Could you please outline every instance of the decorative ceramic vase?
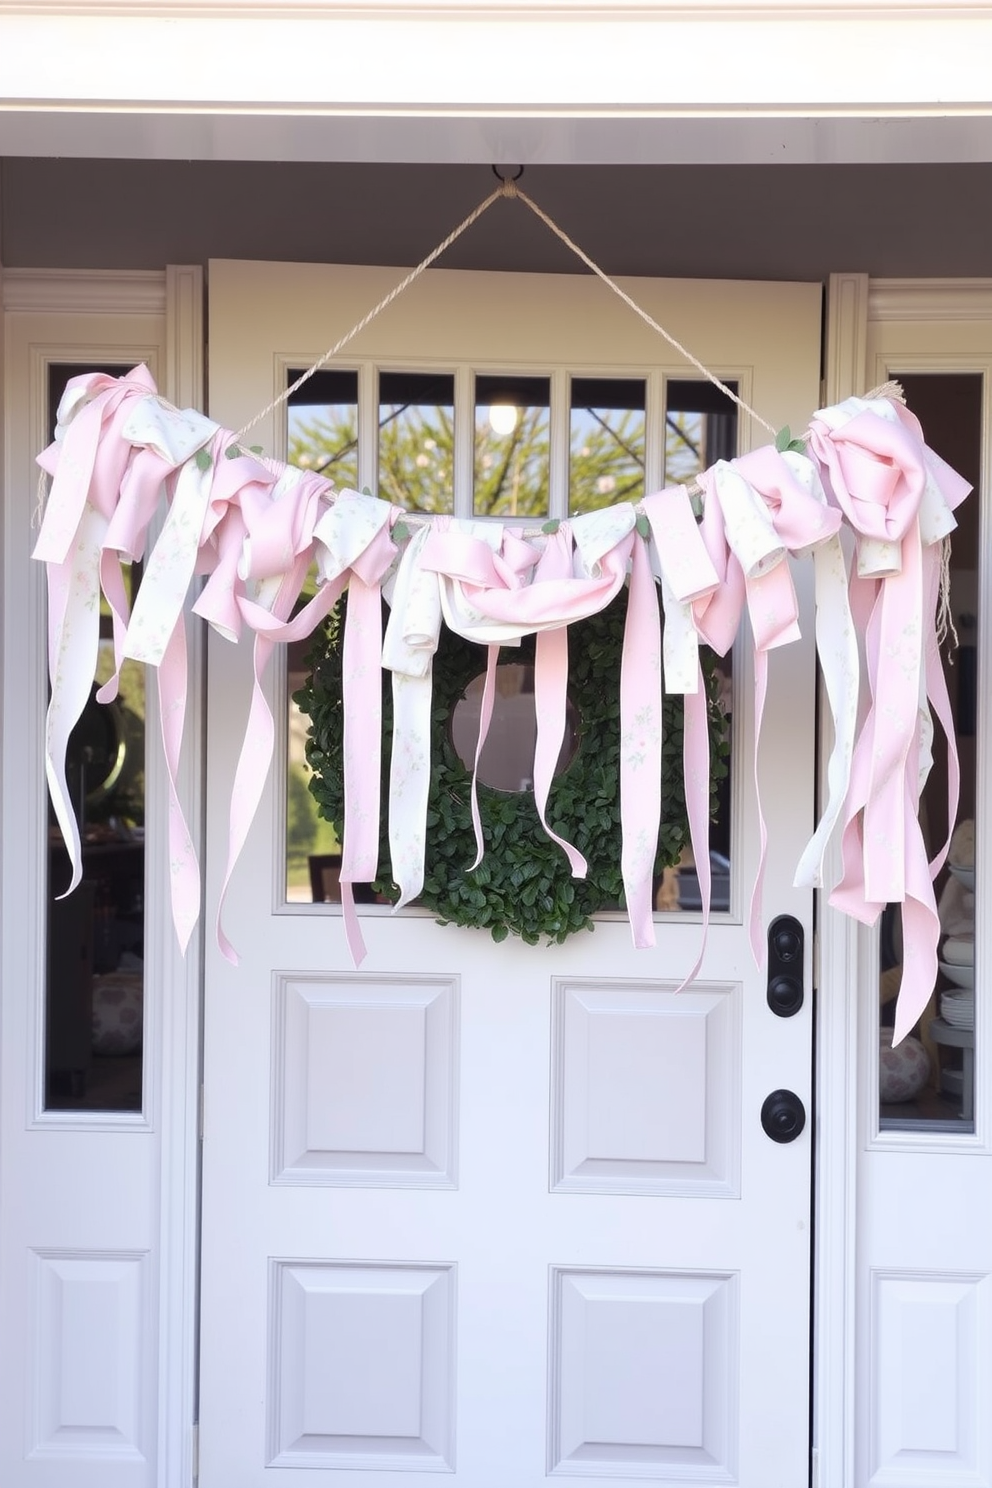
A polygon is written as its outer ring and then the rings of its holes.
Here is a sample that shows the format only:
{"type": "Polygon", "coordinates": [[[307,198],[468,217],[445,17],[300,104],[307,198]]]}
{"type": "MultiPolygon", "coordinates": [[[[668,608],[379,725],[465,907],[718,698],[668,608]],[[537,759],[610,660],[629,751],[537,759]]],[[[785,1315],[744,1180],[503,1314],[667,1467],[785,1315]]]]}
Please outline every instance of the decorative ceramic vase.
{"type": "Polygon", "coordinates": [[[896,1048],[892,1047],[893,1029],[884,1027],[880,1032],[879,1099],[884,1104],[903,1102],[914,1099],[926,1086],[930,1072],[929,1058],[921,1042],[912,1036],[906,1037],[896,1048]]]}

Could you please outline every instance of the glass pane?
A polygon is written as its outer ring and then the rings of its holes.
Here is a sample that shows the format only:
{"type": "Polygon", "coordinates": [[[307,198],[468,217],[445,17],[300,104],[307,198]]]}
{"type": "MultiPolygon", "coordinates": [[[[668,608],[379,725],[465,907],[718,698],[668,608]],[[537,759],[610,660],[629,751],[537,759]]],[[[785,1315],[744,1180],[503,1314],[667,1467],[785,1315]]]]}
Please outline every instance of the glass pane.
{"type": "Polygon", "coordinates": [[[550,379],[543,377],[478,375],[475,380],[475,426],[474,511],[478,516],[525,517],[544,516],[548,513],[550,462],[550,379]]]}
{"type": "MultiPolygon", "coordinates": [[[[122,670],[118,700],[107,706],[96,701],[96,688],[69,740],[66,775],[79,821],[84,879],[70,897],[59,899],[70,877],[68,859],[53,814],[49,812],[45,1034],[45,1109],[54,1110],[136,1111],[141,1109],[144,964],[145,676],[143,667],[128,661],[122,670]]],[[[102,604],[97,687],[113,673],[113,645],[109,610],[102,604]]],[[[68,378],[94,369],[61,365],[49,370],[50,423],[68,378]]],[[[118,376],[124,367],[100,368],[118,376]]]]}
{"type": "MultiPolygon", "coordinates": [[[[670,380],[666,386],[665,436],[665,485],[688,482],[719,459],[732,459],[737,453],[737,406],[710,382],[696,380],[670,380]]],[[[739,390],[736,381],[728,381],[727,385],[735,394],[739,390]]]]}
{"type": "MultiPolygon", "coordinates": [[[[288,459],[291,464],[323,474],[339,489],[356,489],[358,485],[358,379],[356,371],[321,371],[311,378],[289,399],[288,418],[288,459]]],[[[291,385],[304,369],[294,369],[287,374],[287,382],[291,385]]]]}
{"type": "Polygon", "coordinates": [[[645,494],[645,382],[640,379],[572,378],[570,390],[570,444],[569,511],[579,513],[625,501],[635,501],[645,494]]]}
{"type": "Polygon", "coordinates": [[[379,379],[379,462],[378,493],[381,498],[407,508],[426,512],[449,513],[453,510],[454,378],[449,374],[382,373],[379,379]]]}
{"type": "MultiPolygon", "coordinates": [[[[733,458],[737,452],[737,406],[707,381],[671,380],[666,383],[665,427],[665,484],[690,483],[696,475],[720,458],[733,458]]],[[[710,829],[711,907],[715,912],[730,910],[731,878],[731,769],[726,774],[716,785],[717,805],[710,829]]],[[[701,907],[699,883],[691,848],[687,847],[677,867],[666,870],[656,891],[656,909],[660,911],[698,911],[701,907]]],[[[733,656],[731,652],[725,657],[710,657],[714,670],[713,686],[726,719],[728,743],[733,746],[733,656]]],[[[736,392],[736,382],[727,383],[736,392]]]]}
{"type": "MultiPolygon", "coordinates": [[[[358,374],[353,371],[320,371],[291,397],[288,412],[288,456],[290,463],[323,473],[339,489],[358,489],[358,374]]],[[[306,785],[310,774],[304,755],[306,723],[292,699],[306,674],[304,659],[309,642],[286,646],[288,672],[287,705],[286,900],[310,902],[309,855],[332,850],[337,846],[331,828],[318,818],[316,805],[306,785]]],[[[290,383],[301,373],[297,369],[286,374],[290,383]]],[[[309,585],[304,598],[313,592],[309,585]]]]}
{"type": "MultiPolygon", "coordinates": [[[[975,486],[973,493],[956,511],[958,526],[951,538],[950,608],[960,645],[942,647],[961,768],[960,806],[951,841],[950,862],[935,881],[941,927],[940,970],[931,1001],[913,1032],[894,1050],[890,1047],[894,1004],[902,973],[902,950],[898,907],[890,906],[882,917],[880,981],[879,1117],[881,1130],[974,1130],[975,1039],[974,1028],[976,762],[981,748],[977,735],[978,624],[977,615],[983,535],[980,498],[983,378],[981,374],[900,374],[897,369],[891,374],[902,383],[909,407],[921,421],[927,443],[975,486]]],[[[938,727],[934,764],[922,796],[921,821],[930,857],[947,836],[947,773],[938,727]]]]}

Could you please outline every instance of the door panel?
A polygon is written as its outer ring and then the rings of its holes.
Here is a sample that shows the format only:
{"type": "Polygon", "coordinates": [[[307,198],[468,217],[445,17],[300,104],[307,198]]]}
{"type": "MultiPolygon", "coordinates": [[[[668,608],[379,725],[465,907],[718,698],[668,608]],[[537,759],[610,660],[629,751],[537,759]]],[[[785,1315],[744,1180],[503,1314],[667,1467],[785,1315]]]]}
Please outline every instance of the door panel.
{"type": "MultiPolygon", "coordinates": [[[[771,1014],[739,914],[757,870],[758,811],[744,771],[752,749],[752,669],[744,646],[735,658],[732,910],[716,915],[700,980],[676,996],[699,942],[698,915],[659,918],[656,951],[633,952],[628,925],[614,914],[560,947],[532,947],[434,923],[426,913],[362,906],[369,954],[360,972],[350,966],[336,907],[286,902],[284,773],[267,788],[224,918],[242,959],[237,970],[209,951],[206,990],[200,1482],[208,1488],[314,1483],[385,1488],[449,1471],[467,1488],[536,1488],[548,1475],[793,1488],[808,1475],[810,1126],[790,1145],[768,1140],[759,1115],[769,1091],[791,1087],[810,1108],[810,1002],[792,1019],[771,1014]]],[[[549,511],[568,511],[570,374],[645,379],[647,488],[661,485],[663,384],[684,368],[657,361],[669,352],[585,280],[461,274],[429,275],[356,343],[360,481],[373,485],[378,370],[444,370],[455,378],[454,510],[472,510],[474,374],[550,378],[549,511]]],[[[400,275],[391,271],[219,263],[211,266],[211,416],[235,428],[282,389],[287,366],[305,366],[400,275]]],[[[819,287],[639,283],[627,287],[775,423],[802,427],[817,402],[819,287]]],[[[814,670],[808,584],[800,567],[805,641],[773,656],[761,771],[770,842],[766,914],[794,913],[812,936],[809,896],[790,887],[794,867],[812,825],[814,670]]],[[[215,907],[226,842],[230,769],[250,691],[248,658],[217,641],[209,671],[207,868],[209,907],[215,907]]],[[[279,453],[285,437],[272,424],[260,436],[279,453]]]]}
{"type": "MultiPolygon", "coordinates": [[[[894,959],[890,937],[861,933],[862,986],[880,989],[861,1003],[859,1037],[861,1041],[857,1251],[858,1298],[857,1483],[942,1488],[954,1482],[992,1482],[992,1451],[985,1408],[992,1377],[992,1189],[992,1103],[989,1099],[992,1033],[983,991],[990,976],[987,908],[990,580],[985,548],[992,455],[992,309],[987,282],[961,286],[889,283],[872,286],[869,304],[867,375],[904,379],[909,405],[920,416],[931,445],[976,484],[951,538],[948,599],[960,647],[943,647],[962,769],[960,804],[948,867],[935,880],[941,920],[940,969],[933,997],[907,1044],[920,1050],[921,1084],[890,1097],[893,1071],[879,1038],[887,1017],[886,968],[894,959]]],[[[922,819],[929,844],[938,847],[947,829],[946,797],[939,740],[936,765],[923,797],[922,819]]]]}

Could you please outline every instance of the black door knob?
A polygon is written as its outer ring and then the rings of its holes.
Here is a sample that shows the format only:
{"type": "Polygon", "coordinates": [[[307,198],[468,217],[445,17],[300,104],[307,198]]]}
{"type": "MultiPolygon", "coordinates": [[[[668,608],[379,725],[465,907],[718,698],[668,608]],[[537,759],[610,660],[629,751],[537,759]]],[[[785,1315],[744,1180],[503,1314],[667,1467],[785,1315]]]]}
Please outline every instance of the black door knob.
{"type": "Polygon", "coordinates": [[[763,1129],[770,1139],[779,1143],[788,1143],[796,1139],[802,1132],[805,1126],[806,1114],[802,1100],[792,1090],[780,1089],[772,1092],[763,1103],[761,1111],[761,1122],[763,1129]]]}
{"type": "Polygon", "coordinates": [[[767,999],[769,1007],[779,1017],[790,1017],[799,1012],[803,1005],[804,995],[802,982],[793,976],[781,974],[771,979],[768,986],[767,999]]]}

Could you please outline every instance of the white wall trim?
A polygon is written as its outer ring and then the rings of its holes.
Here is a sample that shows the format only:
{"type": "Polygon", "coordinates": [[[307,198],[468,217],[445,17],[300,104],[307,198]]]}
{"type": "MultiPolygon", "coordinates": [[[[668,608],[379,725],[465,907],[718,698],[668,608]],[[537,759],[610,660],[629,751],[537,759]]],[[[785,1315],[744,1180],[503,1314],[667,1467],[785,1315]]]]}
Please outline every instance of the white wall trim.
{"type": "MultiPolygon", "coordinates": [[[[155,1481],[162,1488],[188,1488],[195,1476],[196,1339],[199,1214],[199,1157],[201,1008],[203,915],[184,959],[177,943],[170,916],[161,913],[155,954],[162,968],[162,982],[173,994],[161,1006],[160,1121],[161,1125],[158,1470],[155,1481]]],[[[204,274],[199,266],[168,266],[165,276],[166,367],[161,392],[178,407],[204,408],[204,274]]],[[[204,840],[202,784],[205,717],[206,627],[196,619],[187,624],[189,678],[185,738],[177,784],[202,865],[204,840]]],[[[166,852],[148,870],[148,893],[163,906],[169,902],[169,873],[166,852]]],[[[159,740],[152,741],[147,772],[154,789],[165,787],[165,769],[159,740]]],[[[149,726],[158,728],[157,695],[149,726]]]]}
{"type": "Polygon", "coordinates": [[[992,320],[992,278],[954,279],[873,279],[868,286],[868,319],[874,322],[903,321],[930,322],[992,320]]]}
{"type": "MultiPolygon", "coordinates": [[[[853,1488],[855,1480],[856,1206],[858,1143],[858,1091],[857,1070],[859,937],[854,923],[828,906],[826,893],[819,894],[817,989],[817,1112],[815,1160],[814,1343],[814,1433],[819,1481],[834,1488],[853,1488]]],[[[864,273],[831,274],[827,294],[825,372],[823,398],[826,405],[865,391],[869,281],[864,273]]],[[[832,742],[829,711],[821,683],[821,730],[818,765],[820,801],[827,797],[827,762],[832,742]]],[[[835,844],[825,866],[825,882],[832,883],[840,876],[839,849],[835,844]]]]}
{"type": "Polygon", "coordinates": [[[167,307],[166,275],[156,270],[107,271],[101,270],[82,270],[72,271],[10,268],[4,272],[2,307],[8,313],[101,315],[114,314],[164,315],[167,307]]]}
{"type": "MultiPolygon", "coordinates": [[[[166,397],[195,406],[203,405],[203,274],[197,265],[141,274],[5,272],[2,280],[8,388],[19,387],[18,402],[5,405],[5,421],[18,420],[18,438],[6,446],[4,519],[8,596],[23,597],[5,641],[6,696],[16,698],[19,726],[4,752],[4,912],[18,923],[19,935],[3,937],[3,1023],[6,1069],[32,1051],[35,1067],[41,1059],[39,998],[31,992],[44,984],[44,895],[38,893],[46,833],[43,760],[37,746],[45,704],[42,568],[28,560],[33,482],[25,489],[25,466],[46,441],[47,373],[51,364],[148,361],[166,397]],[[24,631],[34,626],[36,639],[26,647],[24,631]]],[[[38,1067],[3,1088],[3,1152],[22,1156],[26,1127],[45,1128],[45,1142],[65,1140],[59,1133],[135,1132],[135,1141],[157,1143],[148,1182],[139,1184],[149,1206],[146,1228],[155,1286],[149,1314],[148,1411],[156,1420],[153,1475],[157,1488],[191,1488],[195,1397],[199,1150],[201,940],[194,940],[185,961],[179,953],[169,915],[168,847],[162,832],[150,843],[146,861],[146,903],[160,908],[146,918],[146,1048],[142,1113],[45,1113],[40,1110],[42,1082],[38,1067]]],[[[203,627],[190,627],[191,684],[179,786],[195,838],[202,841],[203,627]]],[[[163,826],[167,819],[166,773],[158,736],[157,696],[152,674],[147,697],[146,802],[163,826]]],[[[22,1261],[8,1250],[4,1323],[20,1317],[12,1280],[22,1261]]],[[[0,1463],[8,1461],[11,1445],[9,1418],[22,1408],[15,1399],[0,1429],[0,1463]]],[[[4,1210],[0,1250],[12,1243],[8,1234],[12,1205],[4,1210]]],[[[18,1192],[11,1163],[8,1198],[18,1192]]],[[[22,1426],[14,1449],[19,1461],[22,1426]]]]}
{"type": "MultiPolygon", "coordinates": [[[[482,5],[463,0],[353,0],[344,6],[329,0],[0,0],[0,15],[108,16],[201,17],[319,18],[340,15],[451,17],[505,16],[513,18],[547,14],[567,20],[602,14],[603,0],[488,0],[482,5]]],[[[725,18],[729,15],[757,21],[787,15],[881,18],[893,21],[923,15],[988,17],[992,12],[989,0],[949,0],[939,5],[932,0],[872,0],[860,5],[848,0],[764,0],[758,5],[745,0],[620,0],[609,8],[613,20],[632,15],[666,18],[695,17],[725,18]]]]}

